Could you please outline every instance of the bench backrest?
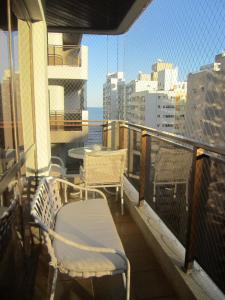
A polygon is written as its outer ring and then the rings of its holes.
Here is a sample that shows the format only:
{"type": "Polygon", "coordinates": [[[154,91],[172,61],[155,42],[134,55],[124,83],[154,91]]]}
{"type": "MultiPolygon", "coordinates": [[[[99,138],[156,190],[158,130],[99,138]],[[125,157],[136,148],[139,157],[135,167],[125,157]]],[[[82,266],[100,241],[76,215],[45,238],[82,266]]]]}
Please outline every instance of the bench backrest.
{"type": "Polygon", "coordinates": [[[58,211],[62,205],[62,203],[57,184],[53,178],[46,178],[42,179],[39,185],[35,195],[32,203],[31,214],[34,218],[36,222],[40,225],[43,230],[48,231],[48,229],[54,229],[55,223],[55,218],[58,211]]]}

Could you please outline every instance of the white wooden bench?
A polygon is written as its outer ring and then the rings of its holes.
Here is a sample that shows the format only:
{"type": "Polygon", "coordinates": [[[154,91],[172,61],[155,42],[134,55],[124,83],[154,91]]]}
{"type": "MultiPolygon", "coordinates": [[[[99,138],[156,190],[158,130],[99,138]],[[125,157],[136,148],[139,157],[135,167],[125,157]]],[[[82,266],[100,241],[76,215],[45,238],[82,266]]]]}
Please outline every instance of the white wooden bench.
{"type": "Polygon", "coordinates": [[[80,187],[62,179],[46,177],[40,183],[32,203],[31,213],[35,220],[42,230],[45,242],[51,259],[50,265],[54,267],[54,274],[51,292],[50,299],[54,298],[56,284],[58,271],[65,273],[73,277],[80,277],[84,278],[105,276],[106,275],[122,274],[126,289],[126,300],[130,298],[130,263],[126,256],[109,209],[106,197],[100,190],[80,187]],[[58,188],[60,184],[74,188],[76,190],[94,192],[97,197],[92,199],[74,201],[63,205],[58,188]]]}

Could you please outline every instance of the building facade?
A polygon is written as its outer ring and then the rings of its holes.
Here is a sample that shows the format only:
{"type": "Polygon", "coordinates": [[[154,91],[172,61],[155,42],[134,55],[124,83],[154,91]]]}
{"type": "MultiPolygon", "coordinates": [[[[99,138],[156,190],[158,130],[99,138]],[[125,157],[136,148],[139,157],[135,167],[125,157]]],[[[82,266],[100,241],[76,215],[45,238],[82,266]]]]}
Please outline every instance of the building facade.
{"type": "Polygon", "coordinates": [[[111,74],[107,76],[107,80],[103,88],[103,101],[104,119],[120,119],[154,128],[179,134],[184,134],[185,107],[187,88],[187,83],[178,81],[178,68],[175,67],[170,63],[159,61],[153,64],[151,73],[147,74],[139,72],[136,80],[125,83],[122,72],[111,74]]]}
{"type": "Polygon", "coordinates": [[[53,143],[62,143],[69,142],[76,134],[76,138],[78,138],[78,132],[71,131],[70,133],[66,130],[65,126],[61,126],[65,121],[74,120],[88,120],[87,101],[87,91],[88,69],[88,50],[87,46],[80,45],[80,41],[76,42],[72,35],[68,40],[68,35],[61,33],[48,33],[48,91],[49,101],[50,121],[57,125],[55,126],[51,126],[51,139],[53,143]],[[61,130],[66,132],[63,136],[61,130]]]}
{"type": "Polygon", "coordinates": [[[116,73],[108,74],[106,78],[106,82],[103,86],[103,115],[104,119],[109,119],[114,120],[123,119],[124,117],[125,97],[125,85],[124,76],[123,72],[118,72],[116,73]]]}
{"type": "Polygon", "coordinates": [[[193,139],[195,139],[207,144],[216,145],[220,147],[225,147],[225,133],[224,135],[225,117],[224,113],[225,111],[225,84],[224,86],[225,78],[225,52],[216,56],[214,63],[201,67],[199,72],[189,74],[187,84],[187,99],[186,110],[185,131],[185,135],[193,139]]]}

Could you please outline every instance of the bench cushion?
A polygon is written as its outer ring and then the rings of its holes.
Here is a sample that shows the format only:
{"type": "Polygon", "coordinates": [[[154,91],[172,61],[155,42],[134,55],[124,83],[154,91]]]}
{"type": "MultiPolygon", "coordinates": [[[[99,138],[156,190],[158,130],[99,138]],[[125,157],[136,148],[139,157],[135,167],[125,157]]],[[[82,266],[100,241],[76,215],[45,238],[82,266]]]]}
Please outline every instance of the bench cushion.
{"type": "MultiPolygon", "coordinates": [[[[117,232],[106,199],[91,199],[84,201],[80,201],[67,204],[60,209],[57,215],[55,229],[55,231],[70,240],[90,246],[112,248],[120,251],[124,253],[123,247],[117,232]]],[[[59,264],[61,271],[65,272],[74,277],[76,276],[85,277],[111,275],[124,272],[127,269],[124,261],[118,254],[95,253],[74,248],[63,243],[55,239],[53,243],[55,254],[59,264]]]]}

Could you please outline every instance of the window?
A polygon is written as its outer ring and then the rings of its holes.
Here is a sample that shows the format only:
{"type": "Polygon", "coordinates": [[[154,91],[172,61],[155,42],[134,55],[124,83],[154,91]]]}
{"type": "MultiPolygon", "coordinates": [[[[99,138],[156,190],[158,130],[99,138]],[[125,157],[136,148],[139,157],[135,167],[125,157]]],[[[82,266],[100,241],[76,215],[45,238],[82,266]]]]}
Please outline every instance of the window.
{"type": "Polygon", "coordinates": [[[174,118],[176,116],[172,114],[166,114],[168,115],[163,115],[164,118],[174,118]]]}

